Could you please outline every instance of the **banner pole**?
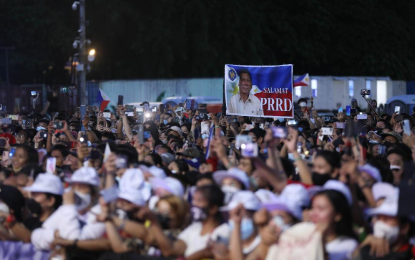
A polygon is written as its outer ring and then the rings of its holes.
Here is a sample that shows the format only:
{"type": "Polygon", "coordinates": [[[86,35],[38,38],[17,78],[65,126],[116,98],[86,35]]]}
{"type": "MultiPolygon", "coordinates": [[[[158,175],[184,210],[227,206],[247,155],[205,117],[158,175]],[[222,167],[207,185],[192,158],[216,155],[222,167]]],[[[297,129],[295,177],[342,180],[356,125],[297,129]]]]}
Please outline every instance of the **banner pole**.
{"type": "Polygon", "coordinates": [[[223,99],[222,112],[222,116],[226,116],[226,105],[225,90],[225,80],[223,80],[223,99]]]}

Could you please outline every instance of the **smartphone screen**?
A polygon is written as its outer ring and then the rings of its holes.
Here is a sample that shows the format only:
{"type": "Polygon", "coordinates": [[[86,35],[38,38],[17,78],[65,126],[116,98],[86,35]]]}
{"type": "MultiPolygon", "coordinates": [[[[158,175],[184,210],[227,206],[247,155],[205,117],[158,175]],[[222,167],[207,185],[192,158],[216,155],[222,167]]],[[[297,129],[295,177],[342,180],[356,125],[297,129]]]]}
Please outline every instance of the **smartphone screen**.
{"type": "Polygon", "coordinates": [[[111,117],[111,113],[109,112],[104,112],[103,115],[104,118],[110,118],[111,117]]]}
{"type": "Polygon", "coordinates": [[[143,144],[144,142],[144,127],[141,123],[138,127],[138,131],[137,133],[138,139],[140,144],[143,144]]]}
{"type": "Polygon", "coordinates": [[[411,134],[411,130],[410,121],[406,119],[406,120],[403,121],[403,125],[402,128],[404,133],[410,136],[411,134]]]}
{"type": "Polygon", "coordinates": [[[346,116],[351,116],[351,106],[346,106],[346,116]]]}
{"type": "Polygon", "coordinates": [[[46,171],[47,173],[51,173],[54,174],[56,170],[56,158],[54,157],[49,157],[48,159],[47,157],[46,171]]]}
{"type": "Polygon", "coordinates": [[[288,122],[288,126],[297,125],[297,124],[296,120],[289,120],[288,122]]]}
{"type": "Polygon", "coordinates": [[[13,157],[15,153],[16,149],[15,148],[11,148],[11,149],[9,153],[9,157],[13,157]]]}
{"type": "Polygon", "coordinates": [[[273,133],[273,137],[276,138],[285,139],[287,137],[288,133],[288,129],[284,127],[278,127],[274,126],[272,127],[271,128],[273,133]]]}
{"type": "Polygon", "coordinates": [[[123,95],[119,95],[118,97],[118,101],[117,104],[119,105],[123,105],[123,95]]]}
{"type": "Polygon", "coordinates": [[[322,135],[333,135],[333,128],[325,127],[320,128],[322,129],[322,135]]]}
{"type": "Polygon", "coordinates": [[[255,143],[249,143],[241,145],[241,155],[244,157],[257,157],[258,155],[258,145],[255,143]]]}
{"type": "Polygon", "coordinates": [[[358,114],[357,117],[358,120],[367,120],[367,114],[358,114]]]}
{"type": "Polygon", "coordinates": [[[400,114],[400,106],[395,106],[395,112],[396,114],[400,114]]]}
{"type": "Polygon", "coordinates": [[[151,136],[151,133],[148,131],[144,131],[143,135],[144,139],[148,140],[151,136]]]}
{"type": "Polygon", "coordinates": [[[86,134],[82,134],[80,138],[80,143],[86,144],[87,142],[88,144],[88,135],[86,134]]]}

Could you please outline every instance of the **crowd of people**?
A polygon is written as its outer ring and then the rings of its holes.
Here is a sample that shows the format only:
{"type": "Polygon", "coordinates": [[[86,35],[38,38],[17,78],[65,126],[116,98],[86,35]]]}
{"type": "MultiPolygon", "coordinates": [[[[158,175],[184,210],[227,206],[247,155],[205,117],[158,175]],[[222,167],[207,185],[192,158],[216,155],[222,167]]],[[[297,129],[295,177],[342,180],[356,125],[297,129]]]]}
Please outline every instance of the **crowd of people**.
{"type": "Polygon", "coordinates": [[[67,112],[18,114],[6,125],[1,125],[0,144],[1,165],[0,178],[0,259],[187,259],[254,260],[263,259],[411,259],[415,256],[414,237],[415,206],[412,202],[411,193],[413,163],[415,156],[414,116],[406,114],[378,114],[376,101],[372,100],[370,108],[363,114],[352,101],[350,115],[341,109],[329,122],[318,116],[317,110],[307,105],[306,99],[297,102],[301,109],[294,119],[250,118],[209,113],[204,107],[192,110],[181,104],[175,107],[161,105],[154,109],[143,103],[144,110],[120,105],[113,112],[88,106],[84,115],[79,108],[70,117],[67,112]],[[405,131],[405,122],[410,122],[410,132],[405,131]]]}

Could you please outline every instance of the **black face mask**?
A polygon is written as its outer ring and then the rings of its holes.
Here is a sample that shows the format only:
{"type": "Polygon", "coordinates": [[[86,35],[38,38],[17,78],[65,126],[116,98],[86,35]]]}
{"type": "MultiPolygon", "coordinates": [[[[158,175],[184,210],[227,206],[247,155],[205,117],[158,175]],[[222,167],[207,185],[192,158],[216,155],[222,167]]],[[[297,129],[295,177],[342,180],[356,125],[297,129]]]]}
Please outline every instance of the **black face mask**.
{"type": "Polygon", "coordinates": [[[330,174],[320,174],[316,172],[313,172],[312,174],[312,178],[313,184],[319,186],[323,186],[327,181],[331,179],[331,178],[330,174]]]}
{"type": "Polygon", "coordinates": [[[378,128],[377,126],[376,131],[379,136],[382,132],[383,130],[383,128],[378,128]]]}
{"type": "Polygon", "coordinates": [[[135,209],[128,211],[123,210],[121,209],[117,209],[116,212],[116,216],[120,218],[121,219],[127,219],[136,221],[140,223],[144,223],[145,222],[139,219],[135,216],[139,209],[135,209]]]}
{"type": "Polygon", "coordinates": [[[384,141],[383,144],[386,148],[390,148],[393,144],[387,141],[384,141]]]}
{"type": "Polygon", "coordinates": [[[29,209],[31,213],[32,214],[37,216],[38,217],[39,217],[42,211],[42,207],[41,207],[40,203],[39,203],[33,199],[28,199],[26,202],[29,209]]]}
{"type": "Polygon", "coordinates": [[[161,214],[157,213],[156,215],[158,222],[163,230],[169,229],[170,228],[170,224],[171,218],[168,216],[161,214]]]}
{"type": "Polygon", "coordinates": [[[135,216],[137,212],[137,210],[135,209],[127,211],[126,212],[127,218],[131,220],[137,220],[136,216],[135,216]]]}
{"type": "Polygon", "coordinates": [[[72,165],[63,165],[60,167],[62,170],[62,172],[68,173],[72,173],[71,166],[72,165]]]}

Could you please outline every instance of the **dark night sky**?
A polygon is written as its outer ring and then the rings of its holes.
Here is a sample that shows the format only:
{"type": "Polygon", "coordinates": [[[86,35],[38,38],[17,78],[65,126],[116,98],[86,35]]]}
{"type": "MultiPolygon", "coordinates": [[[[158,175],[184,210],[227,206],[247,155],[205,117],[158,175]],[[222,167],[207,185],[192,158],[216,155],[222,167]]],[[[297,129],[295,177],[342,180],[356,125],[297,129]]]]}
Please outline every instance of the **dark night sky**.
{"type": "MultiPolygon", "coordinates": [[[[394,79],[415,80],[415,1],[396,0],[334,1],[316,0],[301,1],[263,0],[254,1],[242,0],[222,0],[202,1],[180,0],[171,1],[101,0],[87,0],[87,37],[93,41],[91,46],[97,50],[97,55],[87,79],[181,78],[186,77],[221,77],[224,63],[259,65],[280,64],[295,64],[295,74],[309,73],[315,75],[389,76],[394,79]]],[[[0,0],[0,47],[11,46],[15,48],[9,55],[10,77],[12,84],[34,83],[63,84],[70,82],[70,76],[63,66],[75,52],[72,46],[78,27],[78,14],[70,8],[73,1],[35,0],[0,0]]],[[[0,85],[5,81],[5,59],[3,50],[0,54],[0,85]]]]}

